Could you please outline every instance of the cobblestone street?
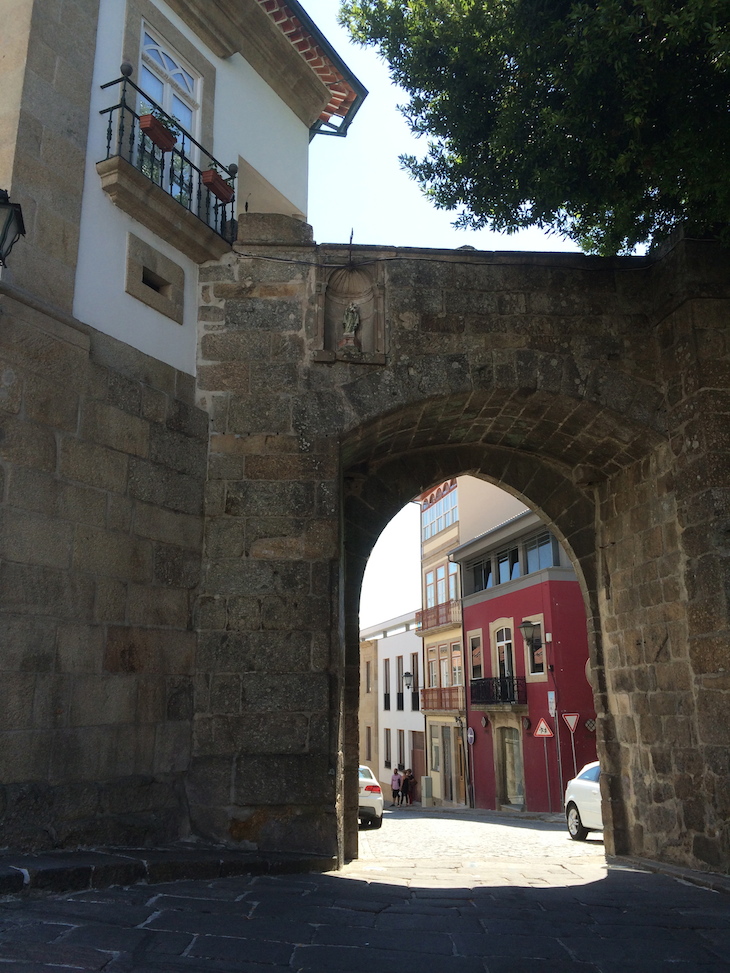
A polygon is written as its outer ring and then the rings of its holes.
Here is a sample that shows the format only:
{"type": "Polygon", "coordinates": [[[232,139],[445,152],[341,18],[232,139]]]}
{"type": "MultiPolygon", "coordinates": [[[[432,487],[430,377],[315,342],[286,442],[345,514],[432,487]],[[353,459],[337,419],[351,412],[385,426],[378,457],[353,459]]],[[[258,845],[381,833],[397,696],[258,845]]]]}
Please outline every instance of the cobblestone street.
{"type": "Polygon", "coordinates": [[[554,973],[714,973],[727,970],[730,945],[730,897],[682,880],[621,865],[606,866],[600,836],[583,843],[570,841],[562,822],[513,820],[480,812],[411,808],[388,810],[381,830],[360,832],[361,857],[339,873],[199,880],[42,896],[10,897],[0,901],[0,970],[27,973],[76,970],[110,973],[284,973],[313,973],[394,970],[411,973],[554,973]]]}

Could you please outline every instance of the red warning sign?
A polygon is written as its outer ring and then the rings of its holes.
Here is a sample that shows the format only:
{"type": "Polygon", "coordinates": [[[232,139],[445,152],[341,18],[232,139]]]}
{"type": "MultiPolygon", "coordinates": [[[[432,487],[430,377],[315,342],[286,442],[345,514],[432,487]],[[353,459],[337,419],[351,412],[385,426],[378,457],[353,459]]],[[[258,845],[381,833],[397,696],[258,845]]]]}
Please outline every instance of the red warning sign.
{"type": "Polygon", "coordinates": [[[579,720],[579,713],[563,713],[562,716],[568,727],[571,733],[574,733],[579,720]]]}
{"type": "Polygon", "coordinates": [[[541,718],[534,732],[534,736],[546,738],[553,737],[553,733],[546,721],[545,718],[541,718]]]}

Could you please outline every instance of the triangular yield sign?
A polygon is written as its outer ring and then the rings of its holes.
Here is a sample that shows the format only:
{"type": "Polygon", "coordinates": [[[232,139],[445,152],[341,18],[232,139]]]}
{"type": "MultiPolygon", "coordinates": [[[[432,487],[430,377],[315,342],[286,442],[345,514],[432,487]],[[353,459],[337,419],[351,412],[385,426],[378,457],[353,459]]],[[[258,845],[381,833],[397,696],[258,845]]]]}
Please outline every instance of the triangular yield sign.
{"type": "Polygon", "coordinates": [[[574,733],[579,719],[579,713],[563,713],[562,716],[569,728],[571,733],[574,733]]]}
{"type": "Polygon", "coordinates": [[[534,737],[542,737],[544,738],[553,737],[553,732],[550,728],[545,719],[541,718],[534,732],[534,737]]]}

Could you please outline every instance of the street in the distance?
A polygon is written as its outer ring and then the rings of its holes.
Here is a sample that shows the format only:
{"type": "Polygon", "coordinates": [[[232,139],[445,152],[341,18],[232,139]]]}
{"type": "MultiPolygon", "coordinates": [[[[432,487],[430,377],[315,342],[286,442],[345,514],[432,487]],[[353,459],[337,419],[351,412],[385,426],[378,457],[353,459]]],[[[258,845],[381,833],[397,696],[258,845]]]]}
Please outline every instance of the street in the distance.
{"type": "Polygon", "coordinates": [[[0,969],[21,973],[59,973],[63,969],[110,973],[346,973],[392,969],[404,973],[568,973],[719,973],[726,970],[730,938],[730,896],[672,877],[617,863],[606,864],[600,835],[583,842],[571,841],[562,820],[528,820],[479,811],[410,807],[387,809],[382,829],[360,831],[360,858],[337,873],[267,876],[186,881],[0,900],[0,969]]]}

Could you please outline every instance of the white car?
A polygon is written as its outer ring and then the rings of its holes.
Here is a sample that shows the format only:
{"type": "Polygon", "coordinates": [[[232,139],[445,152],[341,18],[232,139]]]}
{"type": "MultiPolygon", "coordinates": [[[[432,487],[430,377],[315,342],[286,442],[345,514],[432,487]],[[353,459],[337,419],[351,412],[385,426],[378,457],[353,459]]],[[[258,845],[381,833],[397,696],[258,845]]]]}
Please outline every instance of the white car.
{"type": "Polygon", "coordinates": [[[359,817],[361,822],[367,826],[374,828],[381,828],[383,819],[383,799],[382,790],[375,776],[369,767],[362,764],[359,768],[359,817]]]}
{"type": "Polygon", "coordinates": [[[565,808],[567,828],[572,839],[584,841],[590,831],[603,831],[599,777],[600,779],[600,764],[596,761],[584,766],[575,778],[568,782],[565,794],[565,808]]]}

